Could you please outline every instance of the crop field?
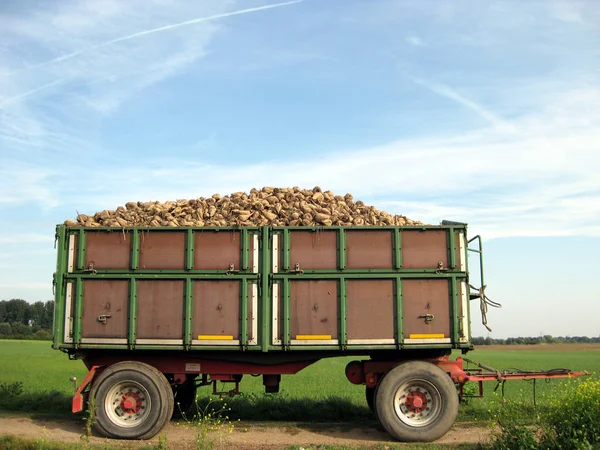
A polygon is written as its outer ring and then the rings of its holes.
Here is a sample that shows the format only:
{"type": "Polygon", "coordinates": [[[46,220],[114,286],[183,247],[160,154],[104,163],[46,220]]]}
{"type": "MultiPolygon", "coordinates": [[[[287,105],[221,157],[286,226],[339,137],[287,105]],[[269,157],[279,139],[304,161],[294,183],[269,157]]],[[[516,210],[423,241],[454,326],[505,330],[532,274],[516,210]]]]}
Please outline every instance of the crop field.
{"type": "MultiPolygon", "coordinates": [[[[245,376],[240,386],[243,395],[225,400],[231,419],[270,421],[364,422],[375,420],[366,405],[363,386],[352,385],[345,379],[344,368],[354,357],[342,357],[322,360],[295,375],[283,375],[280,394],[264,394],[261,377],[245,376]]],[[[0,415],[22,414],[33,416],[64,418],[72,417],[70,410],[70,401],[73,390],[69,377],[74,375],[81,381],[87,372],[81,361],[70,361],[66,355],[51,349],[48,341],[18,341],[0,340],[0,415]]],[[[554,345],[481,347],[466,356],[471,359],[502,370],[509,369],[536,370],[562,368],[592,372],[595,379],[600,371],[600,345],[554,345]]],[[[487,382],[485,397],[469,399],[461,406],[458,420],[464,422],[493,420],[503,407],[501,400],[501,388],[494,392],[496,382],[487,382]]],[[[505,396],[509,404],[518,405],[523,412],[522,419],[525,423],[535,410],[533,402],[533,382],[512,381],[505,384],[505,396]]],[[[537,380],[536,388],[537,409],[543,408],[555,389],[565,390],[577,382],[573,380],[537,380]]],[[[198,390],[198,404],[202,408],[209,402],[211,387],[203,387],[198,390]]],[[[219,402],[214,396],[211,402],[219,402]]]]}

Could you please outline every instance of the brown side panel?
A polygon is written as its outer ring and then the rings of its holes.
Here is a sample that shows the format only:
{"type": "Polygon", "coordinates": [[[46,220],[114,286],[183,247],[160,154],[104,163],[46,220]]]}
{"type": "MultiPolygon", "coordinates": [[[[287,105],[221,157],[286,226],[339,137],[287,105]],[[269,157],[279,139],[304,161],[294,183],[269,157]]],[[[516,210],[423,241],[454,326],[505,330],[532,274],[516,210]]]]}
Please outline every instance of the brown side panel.
{"type": "Polygon", "coordinates": [[[336,270],[337,266],[337,231],[319,231],[294,231],[290,232],[290,261],[292,268],[298,263],[301,270],[322,270],[327,269],[332,270],[336,270]]]}
{"type": "Polygon", "coordinates": [[[85,280],[83,283],[83,293],[82,338],[127,338],[129,283],[127,280],[85,280]],[[104,324],[97,319],[102,315],[107,315],[106,323],[104,324]]]}
{"type": "Polygon", "coordinates": [[[347,280],[347,317],[348,339],[394,339],[394,280],[347,280]]]}
{"type": "Polygon", "coordinates": [[[392,269],[393,254],[392,232],[387,230],[383,231],[360,231],[347,231],[346,236],[347,269],[392,269]]]}
{"type": "Polygon", "coordinates": [[[445,338],[450,337],[450,325],[451,321],[450,314],[449,281],[445,279],[405,279],[402,281],[403,303],[403,323],[404,337],[409,339],[411,334],[443,334],[445,338]],[[418,317],[429,314],[434,315],[433,319],[428,325],[423,317],[418,317]]]}
{"type": "Polygon", "coordinates": [[[196,280],[193,287],[193,315],[192,336],[195,340],[198,335],[218,335],[233,336],[234,341],[239,339],[239,315],[240,293],[240,281],[218,281],[208,280],[206,281],[196,280]]]}
{"type": "Polygon", "coordinates": [[[297,335],[330,335],[332,339],[337,339],[338,329],[338,310],[337,306],[338,292],[337,280],[295,280],[290,282],[291,324],[290,323],[291,338],[295,340],[297,335]]]}
{"type": "Polygon", "coordinates": [[[194,237],[194,270],[228,270],[231,263],[235,265],[235,269],[240,269],[240,260],[241,246],[240,241],[241,233],[238,231],[223,231],[219,232],[213,231],[196,231],[194,237]]]}
{"type": "Polygon", "coordinates": [[[409,231],[404,230],[402,233],[402,262],[403,268],[433,269],[438,267],[438,263],[441,261],[444,267],[448,268],[448,256],[447,233],[445,230],[409,231]]]}
{"type": "Polygon", "coordinates": [[[118,269],[127,270],[130,266],[130,254],[131,242],[130,233],[116,232],[92,232],[88,231],[86,234],[86,249],[85,266],[86,268],[93,264],[94,269],[103,270],[118,269]]]}
{"type": "Polygon", "coordinates": [[[137,339],[182,339],[183,335],[182,329],[184,309],[184,280],[139,280],[138,286],[137,339]]]}
{"type": "Polygon", "coordinates": [[[140,269],[169,270],[183,270],[185,267],[185,232],[157,231],[145,232],[140,233],[140,269]]]}

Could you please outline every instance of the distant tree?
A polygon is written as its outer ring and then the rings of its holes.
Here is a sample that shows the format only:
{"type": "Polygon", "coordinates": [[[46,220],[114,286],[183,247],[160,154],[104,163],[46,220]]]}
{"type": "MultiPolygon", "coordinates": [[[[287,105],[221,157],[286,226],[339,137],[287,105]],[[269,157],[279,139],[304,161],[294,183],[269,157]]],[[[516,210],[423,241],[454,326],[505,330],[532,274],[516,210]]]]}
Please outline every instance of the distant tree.
{"type": "Polygon", "coordinates": [[[568,343],[600,343],[600,336],[596,337],[580,336],[565,336],[567,337],[560,336],[554,337],[550,335],[542,335],[544,336],[528,337],[510,337],[506,339],[494,339],[490,337],[472,337],[471,342],[475,345],[481,346],[482,345],[535,345],[543,343],[553,344],[568,343]]]}
{"type": "Polygon", "coordinates": [[[554,343],[554,338],[550,335],[545,335],[542,337],[542,341],[549,344],[554,343]]]}
{"type": "Polygon", "coordinates": [[[32,333],[31,328],[28,326],[20,322],[15,322],[11,324],[12,330],[12,334],[15,336],[24,336],[31,335],[32,333]]]}
{"type": "Polygon", "coordinates": [[[45,312],[45,305],[43,301],[39,301],[29,305],[28,312],[28,316],[31,324],[39,328],[43,328],[42,323],[44,318],[45,312]]]}
{"type": "Polygon", "coordinates": [[[12,334],[12,328],[10,324],[5,322],[1,323],[0,324],[0,336],[11,336],[12,334]]]}
{"type": "Polygon", "coordinates": [[[54,312],[54,302],[55,301],[51,300],[44,303],[44,313],[40,325],[41,329],[51,330],[53,326],[54,312]]]}
{"type": "Polygon", "coordinates": [[[51,330],[53,326],[54,304],[52,300],[44,302],[40,301],[31,304],[22,299],[12,299],[10,300],[4,300],[0,301],[0,323],[20,323],[24,325],[31,325],[33,333],[39,329],[51,330]]]}
{"type": "Polygon", "coordinates": [[[40,329],[35,333],[35,337],[38,339],[43,340],[50,340],[53,338],[52,337],[49,331],[44,329],[40,329]]]}
{"type": "Polygon", "coordinates": [[[19,323],[26,325],[29,319],[29,304],[25,300],[21,299],[12,299],[5,302],[5,307],[4,316],[0,318],[0,322],[19,323]]]}

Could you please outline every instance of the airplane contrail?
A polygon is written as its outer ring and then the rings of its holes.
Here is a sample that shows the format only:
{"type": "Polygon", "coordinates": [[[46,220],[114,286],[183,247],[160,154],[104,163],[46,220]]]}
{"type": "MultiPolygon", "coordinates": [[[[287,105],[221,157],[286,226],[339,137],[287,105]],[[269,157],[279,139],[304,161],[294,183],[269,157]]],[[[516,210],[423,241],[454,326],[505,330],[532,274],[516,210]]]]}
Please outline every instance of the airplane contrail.
{"type": "Polygon", "coordinates": [[[419,78],[408,76],[412,81],[441,96],[450,99],[474,112],[489,123],[505,130],[511,130],[513,127],[495,114],[474,101],[460,94],[453,89],[445,85],[432,82],[419,78]]]}
{"type": "MultiPolygon", "coordinates": [[[[35,69],[48,66],[53,64],[71,59],[89,51],[111,45],[116,43],[125,41],[151,34],[189,25],[216,20],[233,16],[256,12],[285,6],[303,2],[306,0],[294,0],[285,2],[245,9],[203,17],[142,31],[99,43],[71,53],[57,57],[47,61],[33,65],[12,73],[13,74],[26,70],[35,69]]],[[[10,73],[4,75],[11,75],[10,73]]]]}
{"type": "Polygon", "coordinates": [[[280,7],[303,2],[304,0],[295,0],[286,2],[246,9],[199,18],[187,21],[160,27],[132,34],[111,40],[98,45],[98,47],[108,45],[154,33],[193,24],[214,20],[222,18],[254,12],[280,7]]]}
{"type": "MultiPolygon", "coordinates": [[[[45,62],[30,66],[22,70],[4,75],[9,75],[32,69],[40,68],[71,59],[92,50],[147,35],[180,27],[219,19],[239,15],[261,11],[303,2],[304,0],[293,0],[285,2],[245,9],[203,17],[138,32],[110,40],[67,54],[57,57],[45,62]]],[[[5,100],[0,103],[0,109],[9,104],[50,88],[64,80],[63,78],[44,85],[5,100]]]]}
{"type": "Polygon", "coordinates": [[[27,97],[49,88],[62,82],[66,79],[62,78],[49,83],[31,90],[12,97],[7,99],[0,102],[0,108],[2,108],[9,104],[27,97]]]}

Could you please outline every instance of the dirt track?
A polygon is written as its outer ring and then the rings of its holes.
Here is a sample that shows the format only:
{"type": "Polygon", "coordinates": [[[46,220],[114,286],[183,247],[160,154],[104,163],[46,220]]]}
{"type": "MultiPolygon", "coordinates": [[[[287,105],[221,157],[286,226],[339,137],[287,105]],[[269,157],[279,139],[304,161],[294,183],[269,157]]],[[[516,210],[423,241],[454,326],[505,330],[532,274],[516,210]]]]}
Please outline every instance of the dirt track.
{"type": "MultiPolygon", "coordinates": [[[[208,438],[212,440],[216,449],[279,449],[294,445],[298,446],[323,445],[339,445],[368,447],[380,444],[395,443],[386,432],[372,424],[367,425],[319,424],[295,424],[291,426],[271,424],[236,423],[233,433],[211,433],[208,438]]],[[[1,418],[0,423],[0,435],[13,435],[37,440],[56,441],[71,443],[80,442],[85,433],[84,422],[68,421],[34,420],[27,418],[1,418]]],[[[460,443],[480,443],[488,440],[491,430],[485,427],[474,427],[457,424],[437,443],[453,444],[460,443]]],[[[186,449],[196,448],[195,441],[198,429],[180,423],[172,422],[161,434],[166,436],[169,448],[186,449]]],[[[158,443],[158,436],[148,442],[111,440],[92,436],[90,443],[105,444],[134,448],[145,445],[158,443]]]]}

